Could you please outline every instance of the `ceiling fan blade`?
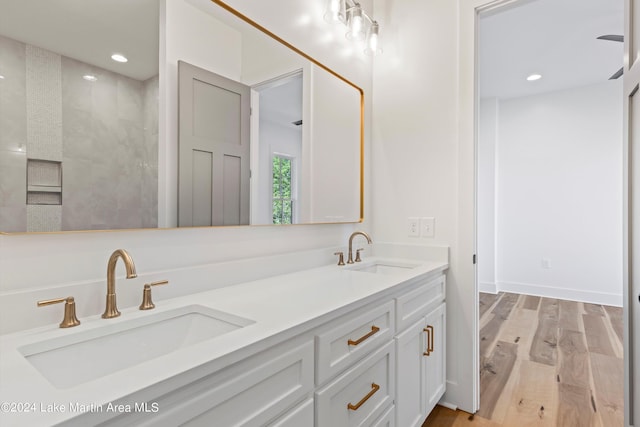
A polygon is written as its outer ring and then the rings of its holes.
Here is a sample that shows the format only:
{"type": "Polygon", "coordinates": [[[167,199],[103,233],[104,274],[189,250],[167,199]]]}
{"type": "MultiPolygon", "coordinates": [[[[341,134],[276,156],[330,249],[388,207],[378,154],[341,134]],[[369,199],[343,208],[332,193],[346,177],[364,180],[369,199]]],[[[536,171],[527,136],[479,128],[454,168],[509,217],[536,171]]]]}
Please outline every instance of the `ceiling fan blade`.
{"type": "Polygon", "coordinates": [[[609,78],[609,80],[613,80],[617,79],[623,75],[623,68],[621,68],[613,75],[609,78]]]}
{"type": "Polygon", "coordinates": [[[605,35],[597,37],[597,39],[604,40],[622,42],[624,42],[624,36],[622,35],[605,35]]]}

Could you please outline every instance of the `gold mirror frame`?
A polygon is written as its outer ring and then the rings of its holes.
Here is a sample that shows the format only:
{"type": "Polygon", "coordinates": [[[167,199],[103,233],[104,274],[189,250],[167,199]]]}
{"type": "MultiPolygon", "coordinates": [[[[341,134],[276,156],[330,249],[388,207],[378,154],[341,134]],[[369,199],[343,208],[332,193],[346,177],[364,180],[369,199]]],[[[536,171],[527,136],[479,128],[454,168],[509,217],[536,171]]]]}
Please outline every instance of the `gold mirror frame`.
{"type": "Polygon", "coordinates": [[[94,230],[35,231],[13,232],[4,232],[0,230],[0,235],[23,235],[46,234],[85,233],[122,232],[148,230],[171,230],[183,228],[187,229],[196,228],[220,228],[256,226],[275,226],[280,227],[284,225],[296,226],[313,225],[348,224],[362,223],[364,219],[364,111],[365,105],[363,89],[317,60],[270,31],[266,28],[238,11],[221,0],[212,0],[210,1],[225,10],[291,50],[325,71],[357,90],[360,95],[360,139],[359,143],[360,149],[360,166],[359,180],[360,188],[359,219],[355,221],[335,222],[315,222],[295,224],[267,224],[224,226],[180,227],[131,228],[94,230]]]}

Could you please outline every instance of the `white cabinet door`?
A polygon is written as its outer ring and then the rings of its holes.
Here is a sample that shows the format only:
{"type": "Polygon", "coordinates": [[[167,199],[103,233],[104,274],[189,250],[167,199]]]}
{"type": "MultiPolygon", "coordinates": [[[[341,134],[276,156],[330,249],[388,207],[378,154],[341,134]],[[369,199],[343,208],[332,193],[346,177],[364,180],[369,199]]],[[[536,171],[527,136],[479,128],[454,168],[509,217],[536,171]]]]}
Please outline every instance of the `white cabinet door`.
{"type": "Polygon", "coordinates": [[[397,395],[396,404],[396,426],[409,427],[421,426],[423,422],[427,398],[425,377],[426,373],[426,359],[427,341],[425,331],[426,324],[424,317],[416,322],[395,338],[396,342],[396,372],[397,384],[396,391],[397,395]]]}
{"type": "Polygon", "coordinates": [[[397,426],[409,427],[420,426],[445,392],[446,382],[446,347],[445,328],[446,304],[442,304],[396,337],[397,382],[396,421],[397,426]]]}
{"type": "Polygon", "coordinates": [[[429,341],[426,359],[426,403],[425,416],[429,414],[443,395],[446,387],[446,338],[445,334],[446,328],[446,306],[444,303],[427,315],[426,320],[426,334],[429,341]]]}

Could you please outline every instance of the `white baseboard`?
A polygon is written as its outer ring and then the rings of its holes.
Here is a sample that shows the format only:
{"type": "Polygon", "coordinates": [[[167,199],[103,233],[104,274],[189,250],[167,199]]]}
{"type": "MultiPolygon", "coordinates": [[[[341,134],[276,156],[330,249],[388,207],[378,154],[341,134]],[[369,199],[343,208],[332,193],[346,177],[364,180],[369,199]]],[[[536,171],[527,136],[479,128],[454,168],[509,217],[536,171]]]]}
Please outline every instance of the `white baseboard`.
{"type": "Polygon", "coordinates": [[[479,282],[478,284],[478,288],[479,292],[486,293],[497,294],[498,291],[497,286],[495,282],[479,282]]]}
{"type": "MultiPolygon", "coordinates": [[[[622,294],[605,293],[558,287],[553,287],[541,285],[512,282],[497,282],[496,287],[497,291],[501,291],[538,296],[598,304],[622,307],[623,303],[623,298],[622,294]]],[[[479,287],[482,293],[482,283],[479,287]]]]}

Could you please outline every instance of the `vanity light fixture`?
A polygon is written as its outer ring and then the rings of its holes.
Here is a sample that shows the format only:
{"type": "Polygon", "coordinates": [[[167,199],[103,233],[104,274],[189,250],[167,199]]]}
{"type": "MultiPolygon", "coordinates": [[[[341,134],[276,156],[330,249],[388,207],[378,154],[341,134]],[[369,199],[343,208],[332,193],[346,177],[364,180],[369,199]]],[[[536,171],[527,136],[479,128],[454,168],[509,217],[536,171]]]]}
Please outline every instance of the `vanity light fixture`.
{"type": "Polygon", "coordinates": [[[116,53],[114,53],[111,57],[114,61],[124,63],[128,62],[128,60],[124,55],[116,53]]]}
{"type": "Polygon", "coordinates": [[[353,0],[327,0],[327,4],[324,16],[325,21],[332,23],[341,23],[347,26],[347,31],[345,35],[347,39],[357,41],[365,41],[365,46],[364,53],[368,55],[374,56],[383,52],[379,45],[379,24],[362,9],[361,5],[353,0]]]}
{"type": "Polygon", "coordinates": [[[94,82],[98,80],[96,76],[87,74],[83,76],[83,79],[90,82],[94,82]]]}
{"type": "Polygon", "coordinates": [[[525,79],[528,81],[536,81],[541,79],[542,77],[542,75],[540,74],[531,74],[525,79]]]}

